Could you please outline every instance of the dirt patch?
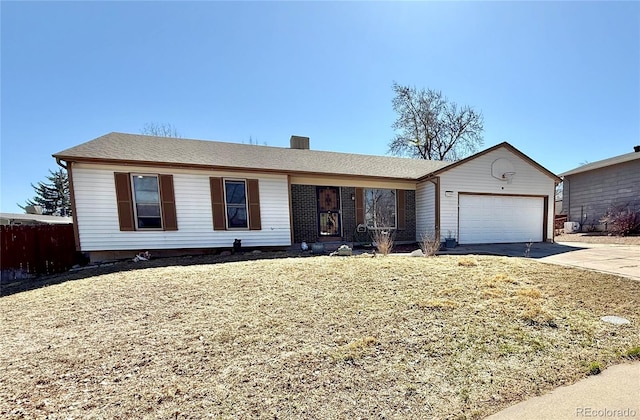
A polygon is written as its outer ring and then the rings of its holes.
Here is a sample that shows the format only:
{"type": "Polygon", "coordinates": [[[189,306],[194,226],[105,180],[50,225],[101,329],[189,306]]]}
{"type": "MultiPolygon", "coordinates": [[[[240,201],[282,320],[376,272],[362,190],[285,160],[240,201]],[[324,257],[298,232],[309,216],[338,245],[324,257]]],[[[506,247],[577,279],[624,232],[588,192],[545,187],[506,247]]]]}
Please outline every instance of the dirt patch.
{"type": "Polygon", "coordinates": [[[0,329],[0,417],[200,417],[411,418],[481,418],[521,400],[586,377],[593,362],[605,366],[619,362],[628,350],[640,345],[640,284],[613,276],[538,263],[529,259],[492,257],[464,257],[444,256],[432,258],[293,258],[143,269],[99,275],[0,298],[0,329]],[[599,321],[603,315],[619,315],[631,321],[629,325],[617,326],[599,321]]]}
{"type": "Polygon", "coordinates": [[[555,242],[581,242],[586,243],[609,244],[632,245],[640,245],[640,235],[627,236],[625,237],[609,235],[605,233],[581,233],[563,234],[554,237],[555,242]]]}

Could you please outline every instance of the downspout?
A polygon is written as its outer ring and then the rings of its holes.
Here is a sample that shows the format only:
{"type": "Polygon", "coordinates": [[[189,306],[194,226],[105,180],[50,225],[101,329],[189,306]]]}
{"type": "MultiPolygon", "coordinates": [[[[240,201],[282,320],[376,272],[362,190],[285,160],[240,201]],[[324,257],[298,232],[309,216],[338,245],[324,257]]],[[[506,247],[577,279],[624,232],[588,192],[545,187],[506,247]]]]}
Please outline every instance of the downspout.
{"type": "Polygon", "coordinates": [[[81,251],[79,230],[78,223],[73,180],[72,169],[72,162],[64,162],[58,157],[56,157],[56,163],[67,171],[69,186],[70,201],[72,214],[74,237],[75,241],[75,245],[76,251],[80,252],[81,251]]]}

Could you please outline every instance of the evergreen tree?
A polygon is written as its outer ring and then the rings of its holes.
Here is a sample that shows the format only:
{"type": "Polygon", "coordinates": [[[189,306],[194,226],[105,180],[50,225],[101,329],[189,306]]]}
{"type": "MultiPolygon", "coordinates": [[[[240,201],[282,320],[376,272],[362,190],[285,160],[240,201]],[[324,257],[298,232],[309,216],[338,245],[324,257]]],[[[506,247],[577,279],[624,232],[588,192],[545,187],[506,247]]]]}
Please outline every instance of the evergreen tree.
{"type": "Polygon", "coordinates": [[[72,216],[68,175],[65,169],[59,169],[56,171],[49,170],[50,174],[47,179],[50,183],[40,182],[37,185],[31,184],[36,194],[34,198],[26,201],[25,206],[19,206],[24,209],[27,206],[42,206],[42,213],[46,215],[67,216],[72,216]]]}

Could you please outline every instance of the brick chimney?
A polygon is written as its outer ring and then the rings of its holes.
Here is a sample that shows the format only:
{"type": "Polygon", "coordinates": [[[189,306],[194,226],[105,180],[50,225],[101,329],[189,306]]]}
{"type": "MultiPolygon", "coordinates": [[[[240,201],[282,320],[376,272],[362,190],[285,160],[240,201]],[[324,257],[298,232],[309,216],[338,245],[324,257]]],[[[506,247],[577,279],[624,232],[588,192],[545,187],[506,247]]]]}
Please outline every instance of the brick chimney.
{"type": "Polygon", "coordinates": [[[310,146],[310,141],[309,137],[298,136],[292,135],[290,139],[290,148],[292,149],[296,149],[309,150],[310,146]]]}

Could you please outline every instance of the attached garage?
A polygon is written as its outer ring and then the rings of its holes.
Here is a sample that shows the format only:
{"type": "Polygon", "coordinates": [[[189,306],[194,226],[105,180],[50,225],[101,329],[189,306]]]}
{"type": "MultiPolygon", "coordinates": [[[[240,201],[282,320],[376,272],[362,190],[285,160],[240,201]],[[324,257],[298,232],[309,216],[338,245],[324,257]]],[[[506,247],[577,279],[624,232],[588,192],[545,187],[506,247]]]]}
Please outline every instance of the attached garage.
{"type": "Polygon", "coordinates": [[[461,194],[459,196],[459,244],[491,243],[538,242],[543,241],[545,205],[543,197],[535,197],[496,195],[461,194]]]}
{"type": "Polygon", "coordinates": [[[502,143],[484,151],[439,169],[418,180],[416,191],[416,206],[419,210],[416,228],[418,242],[424,234],[438,233],[442,241],[450,235],[460,244],[503,243],[519,243],[553,241],[554,195],[559,178],[507,143],[502,143]]]}

